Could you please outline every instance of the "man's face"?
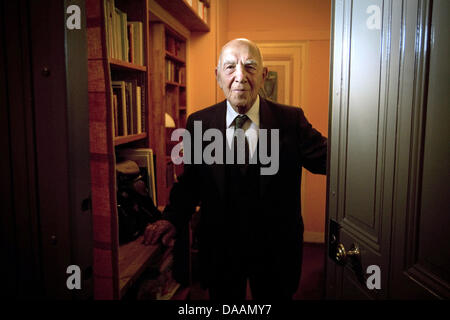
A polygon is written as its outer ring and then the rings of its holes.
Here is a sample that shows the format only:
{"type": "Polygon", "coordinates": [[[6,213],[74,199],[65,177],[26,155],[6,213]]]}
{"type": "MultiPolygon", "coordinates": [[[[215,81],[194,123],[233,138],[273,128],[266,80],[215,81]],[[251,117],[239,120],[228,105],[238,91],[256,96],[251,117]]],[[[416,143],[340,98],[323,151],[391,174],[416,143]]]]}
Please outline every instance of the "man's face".
{"type": "Polygon", "coordinates": [[[244,41],[233,41],[224,46],[218,68],[216,70],[217,81],[225,96],[235,110],[240,113],[245,113],[250,109],[254,102],[261,86],[262,86],[267,75],[267,69],[263,67],[261,58],[256,48],[252,45],[244,41]]]}

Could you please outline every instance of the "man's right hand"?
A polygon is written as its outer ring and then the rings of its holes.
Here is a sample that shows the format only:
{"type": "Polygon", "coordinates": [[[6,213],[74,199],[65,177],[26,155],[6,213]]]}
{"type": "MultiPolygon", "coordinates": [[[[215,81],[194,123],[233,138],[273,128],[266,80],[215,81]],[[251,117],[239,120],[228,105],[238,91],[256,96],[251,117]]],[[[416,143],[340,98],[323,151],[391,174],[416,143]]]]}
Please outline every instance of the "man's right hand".
{"type": "Polygon", "coordinates": [[[148,225],[144,233],[144,238],[143,243],[146,245],[156,245],[160,238],[162,242],[166,246],[172,246],[174,245],[176,230],[175,226],[166,220],[159,220],[151,224],[148,225]]]}

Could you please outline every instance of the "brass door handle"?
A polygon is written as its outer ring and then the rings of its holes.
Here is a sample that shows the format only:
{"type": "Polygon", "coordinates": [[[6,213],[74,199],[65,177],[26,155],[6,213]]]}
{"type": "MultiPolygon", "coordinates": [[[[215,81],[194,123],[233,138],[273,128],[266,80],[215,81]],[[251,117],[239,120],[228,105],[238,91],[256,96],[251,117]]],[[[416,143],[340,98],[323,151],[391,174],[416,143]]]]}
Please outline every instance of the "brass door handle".
{"type": "Polygon", "coordinates": [[[360,256],[360,250],[358,245],[357,244],[353,244],[350,250],[346,251],[344,246],[341,242],[337,247],[336,254],[336,261],[343,263],[345,263],[347,259],[347,257],[352,257],[359,258],[360,256]]]}

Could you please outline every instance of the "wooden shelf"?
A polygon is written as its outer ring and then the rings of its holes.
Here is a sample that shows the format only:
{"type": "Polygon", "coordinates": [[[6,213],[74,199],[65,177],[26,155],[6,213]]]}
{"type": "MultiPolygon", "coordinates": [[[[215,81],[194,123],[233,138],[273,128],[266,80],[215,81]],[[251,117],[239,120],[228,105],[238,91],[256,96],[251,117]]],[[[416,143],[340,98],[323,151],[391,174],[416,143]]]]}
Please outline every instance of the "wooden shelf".
{"type": "Polygon", "coordinates": [[[210,30],[208,24],[203,21],[198,15],[194,8],[189,5],[185,0],[169,0],[171,1],[163,0],[155,0],[159,5],[165,9],[176,19],[181,23],[187,27],[190,31],[205,32],[209,32],[210,30]]]}
{"type": "Polygon", "coordinates": [[[122,297],[126,291],[133,283],[151,263],[152,258],[157,257],[161,252],[161,247],[158,245],[149,245],[149,246],[142,244],[143,236],[140,236],[139,238],[132,242],[119,246],[119,280],[120,296],[122,297]]]}
{"type": "Polygon", "coordinates": [[[168,51],[166,51],[166,58],[168,58],[176,62],[183,64],[185,64],[185,60],[184,60],[181,58],[168,51]]]}
{"type": "Polygon", "coordinates": [[[147,133],[145,131],[144,133],[136,134],[131,135],[114,137],[114,145],[116,146],[139,140],[143,139],[147,137],[147,133]]]}
{"type": "Polygon", "coordinates": [[[170,81],[166,81],[166,85],[174,86],[185,87],[185,85],[183,84],[181,84],[177,82],[170,81]]]}
{"type": "Polygon", "coordinates": [[[141,71],[145,72],[147,71],[147,67],[145,66],[138,65],[120,60],[116,59],[109,59],[111,69],[112,68],[120,69],[122,70],[126,70],[141,71]]]}

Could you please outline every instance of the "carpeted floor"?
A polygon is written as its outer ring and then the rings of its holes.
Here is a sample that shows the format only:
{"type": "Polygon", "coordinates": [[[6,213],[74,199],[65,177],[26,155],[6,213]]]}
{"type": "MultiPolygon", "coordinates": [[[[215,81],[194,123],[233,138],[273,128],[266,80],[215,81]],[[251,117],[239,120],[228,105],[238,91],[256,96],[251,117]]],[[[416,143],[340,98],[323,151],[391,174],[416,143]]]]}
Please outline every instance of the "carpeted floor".
{"type": "Polygon", "coordinates": [[[325,279],[324,266],[326,249],[324,244],[306,243],[304,245],[302,273],[299,288],[292,299],[297,300],[320,300],[324,298],[325,292],[325,279]]]}
{"type": "MultiPolygon", "coordinates": [[[[324,298],[324,280],[325,276],[324,271],[325,244],[305,243],[304,245],[302,274],[298,291],[294,294],[293,299],[296,300],[320,300],[324,298]]],[[[207,291],[201,288],[198,282],[193,282],[190,292],[190,300],[208,300],[208,295],[207,291]]],[[[247,298],[251,300],[251,295],[247,287],[247,298]]]]}

